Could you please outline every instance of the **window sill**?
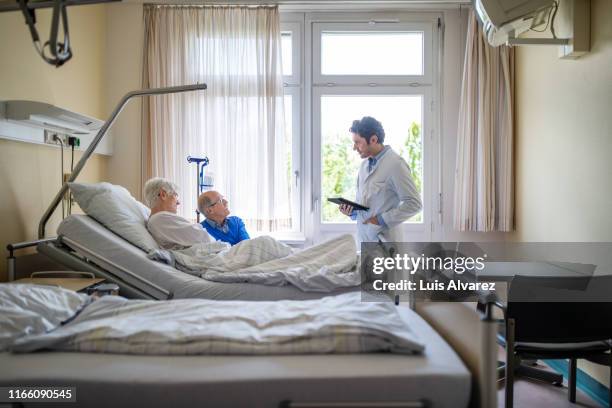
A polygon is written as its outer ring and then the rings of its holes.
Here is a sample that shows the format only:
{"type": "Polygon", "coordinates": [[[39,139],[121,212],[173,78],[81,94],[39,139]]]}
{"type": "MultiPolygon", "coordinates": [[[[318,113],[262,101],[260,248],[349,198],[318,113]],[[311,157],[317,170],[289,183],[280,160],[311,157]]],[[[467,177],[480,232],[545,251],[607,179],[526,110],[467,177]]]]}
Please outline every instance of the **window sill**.
{"type": "Polygon", "coordinates": [[[272,233],[260,232],[250,233],[251,238],[255,238],[261,236],[270,236],[279,241],[285,244],[289,245],[293,245],[300,246],[306,244],[306,238],[303,233],[299,232],[282,232],[272,233]]]}

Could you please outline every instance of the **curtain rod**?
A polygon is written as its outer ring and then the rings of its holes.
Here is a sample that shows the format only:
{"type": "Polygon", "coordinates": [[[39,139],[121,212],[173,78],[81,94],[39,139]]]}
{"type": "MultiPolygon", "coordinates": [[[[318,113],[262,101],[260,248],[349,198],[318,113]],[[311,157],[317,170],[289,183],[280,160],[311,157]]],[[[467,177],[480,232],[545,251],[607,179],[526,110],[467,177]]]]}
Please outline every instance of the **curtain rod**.
{"type": "Polygon", "coordinates": [[[184,3],[171,4],[159,3],[143,3],[143,7],[158,8],[274,8],[279,6],[276,4],[216,4],[191,4],[186,2],[184,3]]]}
{"type": "MultiPolygon", "coordinates": [[[[186,6],[209,7],[265,7],[288,6],[341,6],[358,5],[363,6],[367,5],[375,7],[388,5],[403,6],[450,6],[467,5],[471,4],[471,0],[382,0],[378,1],[366,0],[271,0],[267,1],[255,0],[245,0],[233,2],[230,0],[209,0],[204,4],[195,2],[198,0],[174,0],[167,1],[162,0],[161,2],[150,3],[145,1],[141,2],[145,5],[156,6],[186,6]]],[[[141,1],[135,0],[127,0],[128,3],[133,2],[139,3],[141,1]]]]}

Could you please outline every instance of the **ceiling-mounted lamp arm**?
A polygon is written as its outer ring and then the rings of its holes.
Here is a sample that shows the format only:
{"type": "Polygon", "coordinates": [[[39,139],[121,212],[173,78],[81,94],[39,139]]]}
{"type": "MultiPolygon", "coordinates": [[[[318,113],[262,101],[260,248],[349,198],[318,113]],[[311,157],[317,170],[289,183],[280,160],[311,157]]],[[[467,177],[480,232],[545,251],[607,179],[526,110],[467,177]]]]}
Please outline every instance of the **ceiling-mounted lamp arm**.
{"type": "Polygon", "coordinates": [[[36,28],[36,22],[35,9],[30,7],[27,0],[18,0],[19,7],[25,19],[25,22],[28,27],[35,48],[43,60],[52,65],[59,67],[69,60],[72,56],[72,52],[70,48],[68,25],[68,20],[66,8],[66,0],[53,0],[53,10],[49,40],[43,45],[41,45],[40,37],[36,28]],[[62,24],[64,37],[62,42],[58,42],[58,38],[60,19],[62,24]],[[45,47],[49,47],[50,57],[45,54],[45,47]]]}
{"type": "Polygon", "coordinates": [[[39,239],[44,238],[46,225],[49,219],[61,201],[68,188],[68,183],[74,181],[78,176],[88,160],[101,140],[106,134],[128,101],[135,97],[185,92],[199,90],[204,90],[208,87],[205,84],[190,85],[138,90],[127,93],[116,106],[108,119],[100,129],[88,147],[70,175],[69,179],[62,185],[60,189],[43,215],[39,223],[38,232],[39,239]]]}
{"type": "Polygon", "coordinates": [[[38,54],[48,63],[57,67],[61,66],[72,57],[69,38],[67,8],[69,6],[113,2],[122,0],[38,0],[34,1],[26,0],[18,0],[14,1],[0,1],[0,12],[20,11],[23,15],[32,39],[33,44],[38,54]],[[42,44],[36,26],[36,19],[35,10],[41,8],[53,8],[49,40],[42,44]],[[64,36],[62,42],[58,42],[58,37],[60,22],[60,18],[64,36]],[[46,53],[46,47],[50,48],[46,53]]]}
{"type": "Polygon", "coordinates": [[[31,37],[37,52],[41,53],[40,40],[36,27],[36,20],[35,9],[29,8],[28,5],[28,0],[18,0],[19,8],[24,16],[26,25],[27,25],[30,32],[31,37]]]}
{"type": "Polygon", "coordinates": [[[68,22],[65,0],[56,0],[53,9],[51,29],[49,39],[44,45],[49,47],[51,57],[47,57],[43,54],[43,58],[49,63],[58,67],[62,65],[72,57],[72,52],[70,46],[68,22]],[[60,21],[60,16],[64,35],[63,42],[58,42],[58,37],[60,21]]]}

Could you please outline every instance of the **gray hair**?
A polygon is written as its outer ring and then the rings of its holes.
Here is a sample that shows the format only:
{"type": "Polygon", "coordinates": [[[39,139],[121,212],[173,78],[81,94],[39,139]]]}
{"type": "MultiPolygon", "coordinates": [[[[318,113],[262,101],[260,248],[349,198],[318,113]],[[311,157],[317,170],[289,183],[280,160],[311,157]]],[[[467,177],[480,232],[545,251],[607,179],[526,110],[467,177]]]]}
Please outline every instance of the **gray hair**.
{"type": "MultiPolygon", "coordinates": [[[[213,201],[209,198],[207,194],[204,194],[207,192],[203,192],[198,198],[197,203],[198,209],[201,214],[205,214],[205,210],[213,204],[213,201]]],[[[211,191],[213,190],[208,190],[211,191]]]]}
{"type": "Polygon", "coordinates": [[[153,208],[156,204],[158,199],[159,199],[159,195],[162,190],[169,194],[178,194],[178,186],[174,183],[166,179],[157,177],[158,178],[153,178],[147,181],[144,186],[144,199],[145,203],[149,208],[153,208]]]}

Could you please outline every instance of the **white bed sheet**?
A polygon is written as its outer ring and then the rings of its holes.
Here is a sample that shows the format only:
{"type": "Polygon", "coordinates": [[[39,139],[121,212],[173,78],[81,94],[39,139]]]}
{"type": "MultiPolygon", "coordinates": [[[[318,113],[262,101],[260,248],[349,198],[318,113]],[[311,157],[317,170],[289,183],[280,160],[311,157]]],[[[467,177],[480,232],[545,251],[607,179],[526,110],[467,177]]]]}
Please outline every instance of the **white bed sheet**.
{"type": "Polygon", "coordinates": [[[424,400],[432,407],[467,407],[472,387],[470,373],[452,348],[418,315],[406,307],[400,307],[400,314],[427,345],[423,355],[366,354],[356,355],[256,356],[191,356],[179,357],[116,355],[84,353],[66,353],[0,354],[0,386],[17,385],[61,385],[77,387],[77,403],[71,406],[101,407],[105,406],[188,407],[199,406],[222,407],[277,407],[281,401],[309,402],[400,401],[424,400]]]}
{"type": "Polygon", "coordinates": [[[293,286],[282,286],[278,287],[248,283],[221,283],[208,281],[179,271],[167,265],[147,259],[146,253],[110,231],[90,217],[85,215],[71,215],[62,221],[58,229],[58,235],[72,239],[85,247],[122,266],[134,273],[173,293],[175,298],[197,298],[221,300],[250,300],[313,299],[358,290],[354,288],[342,289],[327,293],[304,292],[293,286]]]}

